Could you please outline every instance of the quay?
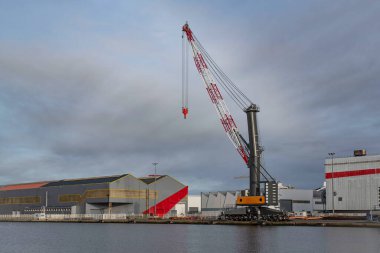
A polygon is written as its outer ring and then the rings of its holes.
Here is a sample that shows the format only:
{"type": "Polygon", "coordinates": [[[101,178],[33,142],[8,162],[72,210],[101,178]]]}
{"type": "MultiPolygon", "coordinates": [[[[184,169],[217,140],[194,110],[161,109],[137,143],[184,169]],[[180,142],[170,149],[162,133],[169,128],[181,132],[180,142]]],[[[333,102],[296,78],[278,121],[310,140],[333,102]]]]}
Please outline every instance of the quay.
{"type": "Polygon", "coordinates": [[[212,219],[181,219],[159,218],[151,218],[120,215],[112,215],[104,214],[102,215],[48,215],[44,216],[26,215],[13,216],[11,215],[0,215],[0,222],[53,222],[60,223],[58,222],[67,223],[122,223],[145,224],[172,224],[217,225],[231,225],[254,226],[298,226],[321,227],[357,227],[380,228],[380,222],[376,222],[364,220],[296,220],[275,222],[267,221],[260,222],[254,221],[231,221],[212,219]]]}

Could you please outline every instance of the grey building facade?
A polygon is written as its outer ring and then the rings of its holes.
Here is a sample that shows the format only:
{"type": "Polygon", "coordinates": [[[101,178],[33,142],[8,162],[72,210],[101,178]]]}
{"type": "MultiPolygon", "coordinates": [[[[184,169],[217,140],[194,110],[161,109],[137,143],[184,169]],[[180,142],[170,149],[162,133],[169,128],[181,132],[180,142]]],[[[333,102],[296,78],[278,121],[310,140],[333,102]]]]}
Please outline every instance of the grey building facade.
{"type": "Polygon", "coordinates": [[[137,178],[129,174],[120,175],[91,178],[62,180],[46,182],[41,182],[0,186],[0,214],[30,214],[42,212],[53,214],[118,214],[141,215],[141,214],[162,216],[167,215],[177,202],[187,202],[188,187],[169,176],[165,175],[137,178]]]}

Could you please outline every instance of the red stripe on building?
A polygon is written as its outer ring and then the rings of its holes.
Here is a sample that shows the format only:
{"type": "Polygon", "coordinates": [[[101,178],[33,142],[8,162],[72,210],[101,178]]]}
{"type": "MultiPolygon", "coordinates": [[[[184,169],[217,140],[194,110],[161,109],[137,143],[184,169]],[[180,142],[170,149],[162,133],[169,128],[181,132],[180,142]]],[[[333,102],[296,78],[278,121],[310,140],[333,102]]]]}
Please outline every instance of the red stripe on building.
{"type": "Polygon", "coordinates": [[[344,171],[331,173],[331,172],[325,174],[325,178],[327,179],[336,178],[348,177],[357,176],[367,175],[380,174],[380,168],[371,168],[373,169],[368,169],[349,171],[344,171]]]}
{"type": "MultiPolygon", "coordinates": [[[[161,217],[168,213],[178,202],[188,195],[188,186],[184,187],[184,188],[165,199],[160,202],[156,204],[156,215],[161,217]]],[[[155,206],[151,206],[148,210],[144,211],[144,214],[154,214],[155,210],[155,206]]]]}

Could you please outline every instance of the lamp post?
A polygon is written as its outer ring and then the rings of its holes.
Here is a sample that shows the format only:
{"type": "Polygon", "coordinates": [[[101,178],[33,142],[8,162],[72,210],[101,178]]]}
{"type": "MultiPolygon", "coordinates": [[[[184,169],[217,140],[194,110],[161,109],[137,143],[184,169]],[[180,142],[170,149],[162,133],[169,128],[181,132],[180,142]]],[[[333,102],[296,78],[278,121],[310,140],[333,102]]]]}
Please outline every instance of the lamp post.
{"type": "Polygon", "coordinates": [[[334,215],[335,213],[334,200],[335,196],[334,185],[334,157],[335,153],[333,152],[329,153],[328,153],[331,158],[331,162],[332,174],[331,172],[332,178],[332,211],[334,215]]]}
{"type": "Polygon", "coordinates": [[[154,184],[155,182],[154,187],[155,187],[154,190],[155,197],[154,200],[154,216],[156,216],[156,200],[157,196],[156,187],[156,182],[157,176],[156,171],[158,163],[159,162],[156,162],[152,163],[154,166],[154,184]]]}

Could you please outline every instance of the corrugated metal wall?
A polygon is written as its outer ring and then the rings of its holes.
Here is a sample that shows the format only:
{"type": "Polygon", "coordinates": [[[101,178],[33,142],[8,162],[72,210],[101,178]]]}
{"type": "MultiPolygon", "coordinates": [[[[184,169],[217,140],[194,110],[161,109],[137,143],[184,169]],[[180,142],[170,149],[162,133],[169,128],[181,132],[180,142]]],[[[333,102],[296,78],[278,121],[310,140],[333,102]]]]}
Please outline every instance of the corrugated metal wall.
{"type": "Polygon", "coordinates": [[[332,163],[332,159],[326,159],[325,163],[326,183],[326,198],[327,210],[333,210],[333,200],[334,198],[334,206],[336,211],[365,211],[377,209],[380,209],[379,202],[380,172],[380,155],[375,156],[352,157],[344,158],[334,158],[332,163]],[[334,186],[335,196],[333,197],[332,187],[334,186]]]}
{"type": "MultiPolygon", "coordinates": [[[[147,186],[149,190],[153,192],[157,192],[157,196],[155,199],[155,195],[149,198],[148,208],[150,213],[154,212],[155,203],[160,210],[156,209],[156,212],[160,214],[163,210],[169,206],[173,205],[174,208],[176,203],[171,203],[172,196],[177,193],[186,190],[186,195],[180,201],[185,204],[185,210],[187,210],[187,187],[175,179],[169,176],[160,177],[155,183],[154,181],[147,186]]],[[[174,195],[173,202],[175,198],[176,199],[174,195]]]]}
{"type": "Polygon", "coordinates": [[[215,192],[201,193],[201,209],[202,215],[216,216],[220,214],[222,210],[225,210],[226,208],[230,208],[235,206],[236,200],[239,195],[240,197],[240,191],[227,191],[223,192],[215,192]]]}
{"type": "MultiPolygon", "coordinates": [[[[241,191],[222,191],[218,192],[213,192],[201,193],[201,207],[202,215],[216,216],[220,214],[223,210],[230,208],[235,207],[236,200],[238,196],[240,196],[241,191]]],[[[323,210],[322,204],[315,204],[321,202],[321,198],[314,198],[314,190],[296,189],[279,189],[279,200],[289,200],[291,204],[292,211],[308,211],[323,210]]]]}
{"type": "MultiPolygon", "coordinates": [[[[13,210],[22,213],[32,213],[39,212],[46,202],[46,192],[48,197],[48,207],[54,210],[62,210],[59,208],[65,208],[65,213],[70,212],[72,205],[77,207],[72,209],[77,213],[104,214],[112,213],[141,214],[146,210],[166,199],[186,187],[186,186],[169,176],[163,176],[155,183],[147,184],[132,175],[126,175],[110,183],[105,183],[83,184],[43,187],[30,189],[8,190],[0,191],[0,214],[12,214],[13,210]],[[33,203],[29,202],[33,199],[33,203]]],[[[182,200],[187,206],[187,198],[185,195],[182,200]]]]}

